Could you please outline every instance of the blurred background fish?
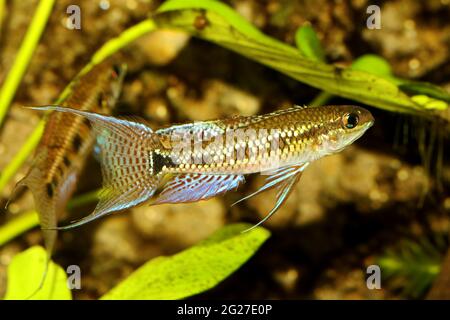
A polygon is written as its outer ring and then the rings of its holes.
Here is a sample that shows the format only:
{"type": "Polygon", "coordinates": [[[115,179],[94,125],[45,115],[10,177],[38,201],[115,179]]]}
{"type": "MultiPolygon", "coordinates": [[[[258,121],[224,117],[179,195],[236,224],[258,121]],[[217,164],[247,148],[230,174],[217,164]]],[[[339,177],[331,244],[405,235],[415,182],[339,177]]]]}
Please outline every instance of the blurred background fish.
{"type": "MultiPolygon", "coordinates": [[[[44,133],[38,146],[31,166],[26,176],[19,182],[17,186],[27,186],[32,192],[39,217],[40,224],[43,232],[46,249],[50,258],[57,235],[57,230],[52,230],[57,226],[58,218],[63,216],[67,203],[75,189],[79,175],[84,166],[86,158],[91,151],[95,140],[89,122],[72,114],[52,113],[48,115],[44,133]]],[[[71,88],[71,92],[62,105],[86,111],[95,111],[110,114],[120,93],[125,70],[124,66],[113,66],[109,61],[94,67],[91,71],[75,80],[71,88]]]]}

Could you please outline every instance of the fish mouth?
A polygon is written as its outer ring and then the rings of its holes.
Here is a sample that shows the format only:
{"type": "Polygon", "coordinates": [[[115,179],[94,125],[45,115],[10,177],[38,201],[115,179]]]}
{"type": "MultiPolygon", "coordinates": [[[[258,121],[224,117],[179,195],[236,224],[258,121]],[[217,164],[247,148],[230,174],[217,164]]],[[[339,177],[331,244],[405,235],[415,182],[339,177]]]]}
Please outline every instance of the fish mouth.
{"type": "Polygon", "coordinates": [[[347,146],[354,143],[357,140],[362,137],[369,128],[373,126],[374,122],[373,117],[372,119],[366,122],[361,126],[359,130],[355,131],[354,133],[350,135],[350,137],[345,145],[346,146],[347,146]]]}
{"type": "Polygon", "coordinates": [[[366,130],[373,126],[375,121],[373,118],[372,119],[368,121],[368,122],[364,124],[364,130],[366,130]]]}
{"type": "Polygon", "coordinates": [[[364,125],[364,129],[366,130],[373,126],[375,121],[375,120],[372,114],[368,111],[367,112],[367,119],[365,124],[364,125]]]}

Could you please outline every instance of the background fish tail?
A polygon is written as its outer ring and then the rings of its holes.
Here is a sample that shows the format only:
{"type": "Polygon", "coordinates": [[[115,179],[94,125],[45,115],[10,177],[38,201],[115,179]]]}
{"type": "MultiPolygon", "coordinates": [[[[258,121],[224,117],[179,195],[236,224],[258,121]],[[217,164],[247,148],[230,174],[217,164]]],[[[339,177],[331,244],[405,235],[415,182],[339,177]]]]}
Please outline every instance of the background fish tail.
{"type": "Polygon", "coordinates": [[[33,294],[28,298],[30,298],[38,291],[42,288],[48,271],[52,253],[53,252],[57,237],[57,229],[56,231],[57,224],[58,196],[54,194],[49,194],[48,192],[42,183],[44,176],[43,172],[36,167],[32,167],[26,177],[19,182],[16,186],[26,186],[32,193],[42,232],[47,256],[45,267],[40,283],[33,294]]]}
{"type": "MultiPolygon", "coordinates": [[[[33,194],[36,210],[38,214],[47,253],[47,266],[43,275],[41,287],[46,276],[48,266],[57,238],[57,229],[58,220],[64,215],[67,203],[75,190],[78,178],[91,151],[95,139],[90,126],[88,122],[70,114],[53,113],[48,116],[45,129],[28,174],[17,184],[27,186],[33,194]]],[[[110,113],[119,95],[125,71],[124,67],[114,67],[109,61],[95,67],[89,73],[77,78],[70,84],[71,92],[61,105],[69,105],[77,109],[83,110],[100,111],[104,113],[110,113]]]]}

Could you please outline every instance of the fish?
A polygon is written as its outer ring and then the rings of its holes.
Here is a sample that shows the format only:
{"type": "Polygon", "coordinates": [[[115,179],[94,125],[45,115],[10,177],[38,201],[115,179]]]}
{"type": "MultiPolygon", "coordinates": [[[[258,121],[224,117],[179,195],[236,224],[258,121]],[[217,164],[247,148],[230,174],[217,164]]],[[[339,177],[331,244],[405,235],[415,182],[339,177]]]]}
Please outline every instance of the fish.
{"type": "Polygon", "coordinates": [[[33,108],[39,110],[50,110],[82,116],[91,122],[100,150],[99,154],[103,179],[103,186],[97,206],[92,213],[77,221],[57,228],[63,230],[77,227],[111,213],[134,207],[146,203],[153,205],[193,202],[208,199],[236,189],[244,183],[246,175],[259,174],[266,175],[265,184],[253,193],[240,200],[244,200],[272,188],[278,188],[274,206],[264,218],[250,229],[266,221],[286,200],[308,165],[319,158],[339,152],[359,138],[373,125],[374,119],[369,110],[353,105],[310,107],[297,106],[263,115],[247,116],[235,116],[230,118],[175,125],[153,131],[144,119],[136,118],[116,117],[54,105],[33,108]]]}
{"type": "MultiPolygon", "coordinates": [[[[52,254],[57,236],[56,228],[59,219],[65,212],[67,203],[75,190],[76,184],[88,156],[92,149],[95,139],[90,123],[84,119],[69,113],[63,113],[53,112],[48,115],[42,137],[36,149],[30,168],[24,178],[18,182],[16,187],[23,186],[28,187],[33,195],[34,201],[43,235],[47,256],[47,266],[52,254]]],[[[105,114],[111,114],[121,91],[122,83],[126,68],[126,65],[114,65],[110,60],[93,67],[89,72],[74,79],[70,85],[70,95],[60,104],[81,111],[101,112],[105,114]]]]}

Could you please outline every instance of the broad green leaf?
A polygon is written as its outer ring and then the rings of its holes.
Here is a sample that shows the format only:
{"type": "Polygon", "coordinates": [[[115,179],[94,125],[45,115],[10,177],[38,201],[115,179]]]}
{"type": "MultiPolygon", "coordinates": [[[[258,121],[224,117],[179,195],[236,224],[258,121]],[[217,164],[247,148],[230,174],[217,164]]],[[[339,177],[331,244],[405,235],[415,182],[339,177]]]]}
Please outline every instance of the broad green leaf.
{"type": "Polygon", "coordinates": [[[351,70],[357,70],[366,72],[383,77],[388,77],[392,76],[392,71],[388,61],[381,57],[377,55],[371,54],[367,54],[361,56],[354,60],[351,66],[351,70]]]}
{"type": "Polygon", "coordinates": [[[317,35],[312,26],[308,25],[303,25],[297,29],[295,36],[296,45],[299,50],[303,56],[310,59],[314,61],[325,62],[325,54],[317,35]]]}
{"type": "Polygon", "coordinates": [[[37,290],[41,283],[47,261],[47,253],[41,246],[34,246],[16,255],[8,266],[7,275],[7,290],[4,300],[20,300],[24,299],[43,300],[71,300],[71,292],[68,287],[66,274],[62,268],[54,263],[50,262],[45,280],[41,288],[37,290]]]}
{"type": "Polygon", "coordinates": [[[180,299],[191,296],[212,288],[234,272],[252,256],[270,235],[269,231],[259,226],[250,232],[241,233],[251,225],[243,224],[234,224],[222,228],[206,240],[182,252],[170,257],[160,257],[147,262],[122,282],[102,297],[102,299],[180,299]]]}
{"type": "Polygon", "coordinates": [[[351,99],[389,111],[401,112],[426,116],[430,115],[426,108],[414,102],[406,93],[399,89],[398,84],[392,80],[362,71],[339,67],[312,60],[306,58],[295,48],[265,35],[226,5],[218,1],[212,0],[170,0],[163,3],[158,10],[158,14],[154,18],[158,27],[173,28],[181,29],[193,35],[215,43],[263,64],[309,85],[336,95],[351,99]]]}

